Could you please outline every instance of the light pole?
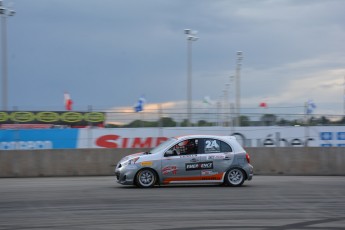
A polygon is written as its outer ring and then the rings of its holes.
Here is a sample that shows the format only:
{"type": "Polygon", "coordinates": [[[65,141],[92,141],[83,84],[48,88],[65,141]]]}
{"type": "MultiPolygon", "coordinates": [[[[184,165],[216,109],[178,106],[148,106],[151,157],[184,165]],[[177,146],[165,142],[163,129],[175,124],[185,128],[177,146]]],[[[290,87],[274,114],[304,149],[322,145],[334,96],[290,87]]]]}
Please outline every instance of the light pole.
{"type": "Polygon", "coordinates": [[[198,40],[198,37],[194,36],[197,34],[197,31],[193,31],[189,29],[185,29],[184,31],[187,36],[187,113],[188,117],[187,122],[187,126],[190,126],[192,117],[191,113],[192,103],[192,42],[198,40]]]}
{"type": "Polygon", "coordinates": [[[241,97],[240,78],[241,62],[243,58],[242,53],[243,55],[242,51],[237,51],[237,59],[236,76],[236,126],[240,126],[240,122],[241,104],[241,97]]]}
{"type": "Polygon", "coordinates": [[[2,107],[4,111],[7,111],[8,107],[8,89],[7,87],[8,83],[7,58],[7,35],[6,33],[7,29],[6,24],[6,20],[8,16],[12,16],[16,13],[15,12],[14,10],[8,9],[3,6],[3,1],[0,0],[0,14],[2,22],[2,39],[1,37],[2,43],[2,103],[2,107]]]}
{"type": "Polygon", "coordinates": [[[229,114],[228,116],[229,110],[228,111],[229,105],[229,90],[230,84],[228,83],[226,83],[224,93],[224,111],[225,119],[224,126],[228,126],[229,122],[228,123],[229,119],[229,114]]]}
{"type": "Polygon", "coordinates": [[[345,116],[345,75],[344,77],[344,81],[343,85],[344,89],[343,94],[343,113],[345,116]]]}

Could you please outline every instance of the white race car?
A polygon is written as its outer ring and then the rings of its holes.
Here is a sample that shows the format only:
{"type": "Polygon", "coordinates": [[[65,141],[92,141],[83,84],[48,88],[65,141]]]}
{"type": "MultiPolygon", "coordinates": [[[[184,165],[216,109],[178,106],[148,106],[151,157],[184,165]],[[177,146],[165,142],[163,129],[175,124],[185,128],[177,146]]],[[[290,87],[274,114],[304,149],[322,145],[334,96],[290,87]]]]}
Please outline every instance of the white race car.
{"type": "Polygon", "coordinates": [[[138,153],[127,156],[120,160],[116,166],[115,173],[118,183],[126,185],[134,185],[144,188],[152,187],[157,184],[188,183],[213,183],[226,184],[232,186],[241,186],[245,180],[251,180],[253,176],[253,167],[250,163],[250,158],[248,154],[237,141],[235,137],[231,136],[195,135],[176,137],[168,139],[167,141],[147,152],[138,153]]]}

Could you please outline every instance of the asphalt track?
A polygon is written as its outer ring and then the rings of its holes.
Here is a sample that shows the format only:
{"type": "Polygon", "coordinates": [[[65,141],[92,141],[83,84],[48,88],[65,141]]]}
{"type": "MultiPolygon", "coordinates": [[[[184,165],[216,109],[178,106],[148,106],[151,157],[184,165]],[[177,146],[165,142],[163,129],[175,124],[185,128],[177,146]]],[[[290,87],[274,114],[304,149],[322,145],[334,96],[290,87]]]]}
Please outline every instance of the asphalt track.
{"type": "Polygon", "coordinates": [[[122,186],[115,183],[113,177],[76,177],[54,178],[28,178],[0,179],[0,229],[150,229],[179,230],[186,229],[190,230],[235,229],[265,229],[269,230],[278,229],[345,229],[345,177],[263,176],[254,176],[253,180],[245,183],[243,187],[238,188],[217,186],[167,186],[150,189],[139,189],[129,186],[122,186]]]}

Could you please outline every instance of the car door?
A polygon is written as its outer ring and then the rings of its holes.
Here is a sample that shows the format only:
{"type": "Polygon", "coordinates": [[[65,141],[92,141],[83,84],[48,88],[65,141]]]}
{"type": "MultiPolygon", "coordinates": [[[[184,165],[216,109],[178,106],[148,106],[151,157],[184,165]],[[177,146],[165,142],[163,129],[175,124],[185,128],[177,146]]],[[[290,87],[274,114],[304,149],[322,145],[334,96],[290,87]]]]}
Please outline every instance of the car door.
{"type": "Polygon", "coordinates": [[[231,165],[233,158],[233,153],[232,149],[230,145],[220,140],[212,138],[202,138],[200,142],[199,150],[201,162],[205,162],[212,163],[212,169],[205,169],[201,170],[202,180],[217,181],[221,181],[224,175],[231,165]]]}
{"type": "Polygon", "coordinates": [[[169,149],[163,156],[161,163],[161,172],[162,178],[163,183],[177,183],[195,181],[200,180],[200,176],[199,161],[200,161],[198,153],[198,139],[188,139],[180,142],[176,145],[169,149]],[[192,148],[189,148],[188,143],[192,141],[197,145],[192,148]]]}

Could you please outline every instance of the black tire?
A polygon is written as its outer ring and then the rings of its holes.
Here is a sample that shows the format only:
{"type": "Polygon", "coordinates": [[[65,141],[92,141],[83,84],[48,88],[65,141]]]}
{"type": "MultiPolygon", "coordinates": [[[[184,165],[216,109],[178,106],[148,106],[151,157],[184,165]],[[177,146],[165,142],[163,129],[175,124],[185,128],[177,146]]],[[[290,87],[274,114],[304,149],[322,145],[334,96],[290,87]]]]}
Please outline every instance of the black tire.
{"type": "Polygon", "coordinates": [[[153,170],[147,168],[139,171],[136,176],[135,182],[136,186],[140,187],[141,188],[149,188],[153,187],[156,183],[157,179],[157,175],[156,174],[153,170]]]}
{"type": "Polygon", "coordinates": [[[245,179],[245,174],[243,170],[238,168],[233,168],[229,170],[228,170],[225,176],[225,180],[224,180],[227,185],[235,187],[239,187],[240,186],[244,183],[245,179]]]}

